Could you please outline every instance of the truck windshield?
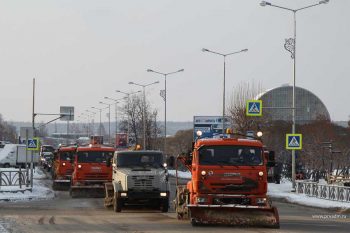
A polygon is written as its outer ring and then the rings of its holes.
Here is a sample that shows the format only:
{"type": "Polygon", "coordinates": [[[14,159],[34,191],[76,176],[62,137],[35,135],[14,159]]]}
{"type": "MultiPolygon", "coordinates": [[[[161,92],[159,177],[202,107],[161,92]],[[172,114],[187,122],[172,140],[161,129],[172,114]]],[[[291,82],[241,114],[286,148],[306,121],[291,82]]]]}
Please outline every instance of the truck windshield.
{"type": "Polygon", "coordinates": [[[130,154],[118,154],[117,159],[117,166],[120,167],[135,167],[139,166],[144,167],[149,167],[158,168],[162,167],[163,161],[163,157],[161,153],[142,153],[132,154],[128,153],[130,154]]]}
{"type": "Polygon", "coordinates": [[[73,155],[73,151],[68,151],[66,152],[60,152],[60,160],[61,160],[65,161],[70,160],[72,161],[73,155]]]}
{"type": "Polygon", "coordinates": [[[199,164],[204,165],[214,165],[235,166],[254,166],[263,164],[262,153],[261,148],[245,146],[228,146],[205,146],[199,149],[199,164]]]}
{"type": "Polygon", "coordinates": [[[107,151],[82,151],[77,153],[78,158],[78,162],[87,163],[106,163],[106,160],[112,158],[114,153],[115,152],[107,151]]]}
{"type": "Polygon", "coordinates": [[[54,152],[54,148],[50,146],[43,146],[42,148],[42,152],[54,152]]]}

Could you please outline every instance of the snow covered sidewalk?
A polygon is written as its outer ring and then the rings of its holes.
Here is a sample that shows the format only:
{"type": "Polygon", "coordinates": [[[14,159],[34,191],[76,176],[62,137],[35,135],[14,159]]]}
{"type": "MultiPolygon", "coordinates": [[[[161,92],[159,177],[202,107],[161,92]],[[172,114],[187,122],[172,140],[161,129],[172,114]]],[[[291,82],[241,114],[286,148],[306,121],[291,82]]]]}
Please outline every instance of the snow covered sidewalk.
{"type": "MultiPolygon", "coordinates": [[[[32,192],[28,191],[29,190],[22,192],[0,192],[0,202],[3,201],[18,201],[46,199],[49,199],[54,198],[54,193],[50,187],[47,187],[47,182],[44,182],[48,179],[46,175],[40,168],[36,168],[34,171],[33,182],[33,188],[32,192]]],[[[19,189],[19,187],[1,187],[0,191],[2,190],[6,190],[19,189]]]]}

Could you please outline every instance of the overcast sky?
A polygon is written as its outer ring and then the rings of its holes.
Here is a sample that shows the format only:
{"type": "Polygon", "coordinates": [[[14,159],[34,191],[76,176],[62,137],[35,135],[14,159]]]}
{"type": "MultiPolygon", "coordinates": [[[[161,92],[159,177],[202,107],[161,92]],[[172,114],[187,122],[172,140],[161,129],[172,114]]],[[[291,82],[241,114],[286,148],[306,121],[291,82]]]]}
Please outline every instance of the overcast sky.
{"type": "MultiPolygon", "coordinates": [[[[247,47],[249,52],[234,55],[227,58],[226,81],[227,101],[232,93],[233,88],[243,81],[260,82],[265,90],[292,82],[292,60],[289,53],[283,47],[285,38],[293,37],[292,13],[272,7],[261,7],[258,0],[109,0],[0,0],[0,112],[6,121],[31,121],[32,79],[36,77],[36,104],[35,111],[39,113],[59,113],[59,106],[74,106],[76,116],[93,106],[103,107],[97,103],[105,96],[113,98],[123,98],[114,91],[118,89],[126,92],[140,90],[135,86],[129,85],[130,80],[144,85],[159,80],[160,84],[147,87],[147,99],[159,112],[159,120],[164,120],[164,102],[158,92],[164,88],[164,78],[155,74],[146,72],[149,68],[163,72],[171,72],[182,68],[186,71],[167,77],[167,120],[172,121],[191,121],[194,115],[222,115],[223,58],[219,56],[202,52],[202,47],[227,54],[247,47]]],[[[348,120],[350,94],[349,90],[350,78],[349,62],[350,48],[350,0],[331,0],[329,4],[319,6],[299,12],[297,16],[297,63],[296,84],[311,91],[321,99],[329,110],[332,120],[348,120]]],[[[315,0],[270,0],[276,4],[293,8],[299,8],[319,1],[315,0]]],[[[44,121],[49,118],[38,117],[37,121],[44,121]]]]}

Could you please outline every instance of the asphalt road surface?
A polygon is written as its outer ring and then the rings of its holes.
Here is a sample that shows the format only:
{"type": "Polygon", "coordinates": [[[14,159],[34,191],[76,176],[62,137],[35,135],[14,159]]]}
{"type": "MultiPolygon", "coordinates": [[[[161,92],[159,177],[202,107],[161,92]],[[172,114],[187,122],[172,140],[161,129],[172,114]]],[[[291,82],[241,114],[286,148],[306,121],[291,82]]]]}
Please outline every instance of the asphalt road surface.
{"type": "MultiPolygon", "coordinates": [[[[274,201],[274,204],[279,208],[281,229],[274,229],[251,227],[247,228],[227,226],[208,226],[192,227],[189,221],[183,220],[184,221],[177,220],[174,212],[162,213],[157,210],[153,210],[138,208],[131,208],[124,210],[120,213],[116,213],[111,209],[104,208],[103,203],[103,198],[70,198],[68,192],[60,191],[56,191],[56,199],[50,200],[31,201],[23,202],[0,202],[0,233],[5,233],[9,232],[18,233],[76,232],[83,233],[112,232],[143,233],[154,232],[158,233],[185,232],[257,232],[261,233],[268,232],[338,232],[350,233],[350,214],[343,214],[332,211],[301,206],[274,201]]],[[[174,184],[171,189],[174,190],[174,184]]]]}

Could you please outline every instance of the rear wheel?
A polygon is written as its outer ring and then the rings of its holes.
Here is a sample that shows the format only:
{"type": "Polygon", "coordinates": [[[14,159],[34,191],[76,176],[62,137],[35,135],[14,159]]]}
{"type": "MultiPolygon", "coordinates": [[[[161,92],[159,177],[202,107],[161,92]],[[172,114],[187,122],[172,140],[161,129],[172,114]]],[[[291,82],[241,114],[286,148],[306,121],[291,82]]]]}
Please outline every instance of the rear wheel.
{"type": "Polygon", "coordinates": [[[122,208],[122,201],[119,197],[118,199],[118,193],[116,192],[114,193],[113,204],[113,210],[116,212],[121,212],[122,208]]]}

